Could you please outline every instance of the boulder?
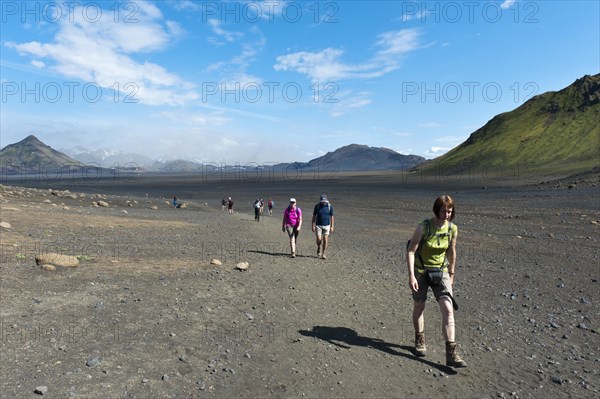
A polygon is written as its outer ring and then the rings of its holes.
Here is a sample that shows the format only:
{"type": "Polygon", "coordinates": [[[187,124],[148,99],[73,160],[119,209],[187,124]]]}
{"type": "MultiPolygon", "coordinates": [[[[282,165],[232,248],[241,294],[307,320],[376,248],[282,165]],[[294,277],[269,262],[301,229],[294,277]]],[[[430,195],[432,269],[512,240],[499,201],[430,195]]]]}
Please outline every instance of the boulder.
{"type": "Polygon", "coordinates": [[[109,204],[106,202],[102,200],[101,200],[97,202],[98,206],[103,207],[109,207],[109,204]]]}
{"type": "Polygon", "coordinates": [[[36,255],[35,259],[37,264],[42,266],[47,265],[59,266],[64,267],[75,267],[79,265],[79,260],[75,256],[58,254],[56,253],[47,253],[43,254],[36,255]]]}
{"type": "Polygon", "coordinates": [[[211,265],[221,266],[222,264],[222,262],[218,259],[212,259],[210,262],[211,265]]]}
{"type": "Polygon", "coordinates": [[[10,229],[13,227],[9,224],[11,223],[5,222],[0,222],[0,227],[6,229],[10,229]]]}

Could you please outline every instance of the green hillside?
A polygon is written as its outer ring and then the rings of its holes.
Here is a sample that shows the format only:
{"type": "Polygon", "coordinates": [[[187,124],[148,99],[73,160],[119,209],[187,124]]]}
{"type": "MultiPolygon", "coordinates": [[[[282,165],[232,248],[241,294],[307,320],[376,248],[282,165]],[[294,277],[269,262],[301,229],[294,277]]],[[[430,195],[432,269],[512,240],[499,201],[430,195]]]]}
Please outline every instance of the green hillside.
{"type": "Polygon", "coordinates": [[[574,173],[588,171],[600,165],[600,74],[592,76],[587,75],[559,92],[548,92],[534,97],[515,110],[498,115],[481,128],[476,131],[463,143],[442,156],[435,159],[425,166],[426,170],[454,170],[459,172],[468,168],[475,171],[489,169],[506,176],[518,168],[522,170],[534,170],[539,174],[574,173]]]}

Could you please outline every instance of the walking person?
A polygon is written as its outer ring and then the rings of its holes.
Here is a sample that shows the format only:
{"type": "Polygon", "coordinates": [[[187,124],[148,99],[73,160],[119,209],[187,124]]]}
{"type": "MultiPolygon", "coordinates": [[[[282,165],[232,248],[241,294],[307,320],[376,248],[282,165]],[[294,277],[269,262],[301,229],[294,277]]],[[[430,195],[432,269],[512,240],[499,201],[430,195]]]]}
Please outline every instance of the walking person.
{"type": "Polygon", "coordinates": [[[312,224],[312,231],[316,233],[317,253],[317,257],[327,260],[326,251],[328,247],[329,236],[334,230],[334,214],[333,207],[329,202],[326,195],[324,193],[320,198],[320,202],[315,205],[313,213],[312,224]]]}
{"type": "Polygon", "coordinates": [[[274,206],[274,202],[270,197],[267,204],[268,208],[268,212],[269,216],[272,216],[272,211],[274,206]]]}
{"type": "Polygon", "coordinates": [[[415,333],[415,353],[419,356],[426,356],[424,311],[429,287],[431,287],[442,314],[442,330],[446,345],[446,365],[453,367],[467,367],[466,363],[458,353],[455,338],[455,326],[454,311],[457,307],[452,296],[452,291],[456,269],[456,247],[458,232],[457,226],[451,223],[455,216],[454,202],[450,196],[442,195],[436,199],[433,205],[434,217],[426,220],[418,224],[407,247],[407,263],[409,275],[409,286],[412,291],[413,303],[413,322],[415,333]]]}
{"type": "Polygon", "coordinates": [[[228,197],[228,203],[227,201],[228,210],[228,214],[230,214],[230,215],[234,213],[233,209],[234,203],[234,202],[231,197],[228,197]]]}
{"type": "Polygon", "coordinates": [[[255,221],[259,222],[260,221],[261,211],[261,203],[259,199],[256,199],[253,204],[254,211],[255,215],[255,221]]]}
{"type": "Polygon", "coordinates": [[[291,257],[294,258],[296,257],[296,248],[297,238],[302,226],[302,213],[301,209],[297,206],[295,198],[290,198],[290,205],[285,209],[282,222],[282,231],[287,233],[290,239],[290,243],[291,257]]]}

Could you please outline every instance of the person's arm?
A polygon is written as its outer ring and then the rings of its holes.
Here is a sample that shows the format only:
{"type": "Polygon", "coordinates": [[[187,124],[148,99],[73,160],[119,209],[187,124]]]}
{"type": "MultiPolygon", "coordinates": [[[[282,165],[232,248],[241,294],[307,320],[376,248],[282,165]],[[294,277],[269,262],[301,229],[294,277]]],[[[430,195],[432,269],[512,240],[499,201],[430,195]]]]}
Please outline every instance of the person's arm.
{"type": "Polygon", "coordinates": [[[297,227],[297,231],[299,231],[301,230],[302,222],[302,212],[300,208],[298,208],[298,216],[299,218],[297,227]]]}
{"type": "Polygon", "coordinates": [[[331,225],[330,230],[331,233],[335,232],[334,231],[334,217],[332,214],[330,224],[331,225]]]}
{"type": "Polygon", "coordinates": [[[284,209],[284,212],[282,222],[282,231],[285,232],[285,228],[286,216],[286,212],[284,209]]]}
{"type": "Polygon", "coordinates": [[[313,213],[312,222],[312,231],[315,232],[316,230],[316,213],[313,213]]]}
{"type": "Polygon", "coordinates": [[[450,276],[451,283],[453,286],[456,267],[456,245],[458,233],[457,231],[452,234],[452,240],[449,247],[447,251],[447,256],[449,263],[448,268],[448,272],[450,276]]]}
{"type": "Polygon", "coordinates": [[[419,288],[417,280],[414,274],[414,265],[415,253],[417,250],[423,233],[423,229],[422,225],[418,225],[414,232],[409,246],[407,252],[407,264],[409,276],[409,285],[412,291],[417,292],[419,288]]]}

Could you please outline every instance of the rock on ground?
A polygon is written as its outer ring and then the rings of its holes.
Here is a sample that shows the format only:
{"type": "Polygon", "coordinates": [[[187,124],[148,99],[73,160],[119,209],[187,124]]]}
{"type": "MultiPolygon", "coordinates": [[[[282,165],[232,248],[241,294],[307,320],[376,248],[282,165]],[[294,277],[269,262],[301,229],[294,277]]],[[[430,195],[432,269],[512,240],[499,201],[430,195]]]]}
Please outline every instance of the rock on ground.
{"type": "Polygon", "coordinates": [[[69,255],[65,255],[54,253],[48,253],[36,255],[35,260],[38,265],[50,265],[66,267],[75,267],[79,265],[79,260],[75,256],[69,255]]]}

